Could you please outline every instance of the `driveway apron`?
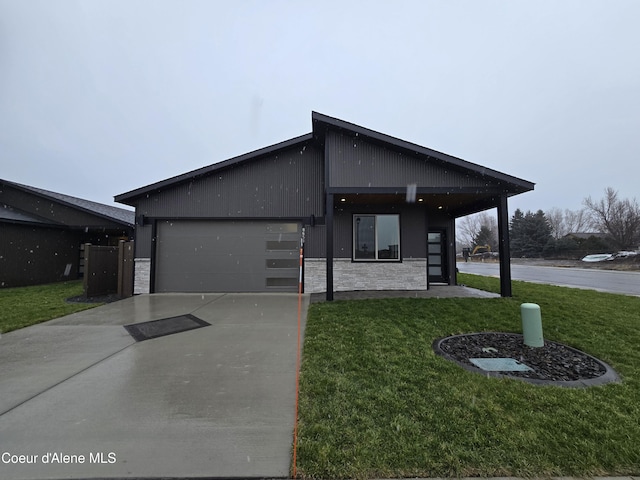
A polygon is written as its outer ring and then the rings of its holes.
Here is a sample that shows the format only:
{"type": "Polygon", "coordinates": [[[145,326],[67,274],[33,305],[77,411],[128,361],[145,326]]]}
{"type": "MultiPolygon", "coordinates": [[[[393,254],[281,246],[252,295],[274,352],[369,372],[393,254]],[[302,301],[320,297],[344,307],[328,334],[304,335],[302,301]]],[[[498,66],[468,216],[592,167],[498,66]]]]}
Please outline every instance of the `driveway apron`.
{"type": "MultiPolygon", "coordinates": [[[[3,335],[0,346],[0,479],[17,479],[176,477],[285,477],[289,475],[294,418],[298,296],[294,294],[167,294],[138,296],[3,335]],[[190,314],[211,324],[200,328],[136,343],[122,325],[178,316],[190,314]]],[[[302,318],[303,328],[309,299],[303,295],[302,318]]]]}

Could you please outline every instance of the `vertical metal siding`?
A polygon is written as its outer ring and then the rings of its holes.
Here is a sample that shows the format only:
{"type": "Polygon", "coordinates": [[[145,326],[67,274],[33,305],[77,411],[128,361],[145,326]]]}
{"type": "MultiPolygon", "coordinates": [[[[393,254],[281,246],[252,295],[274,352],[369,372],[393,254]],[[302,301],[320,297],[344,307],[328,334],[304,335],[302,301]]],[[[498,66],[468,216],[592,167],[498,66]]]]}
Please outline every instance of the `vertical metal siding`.
{"type": "Polygon", "coordinates": [[[319,216],[323,215],[323,175],[324,167],[322,151],[309,145],[286,150],[265,158],[249,161],[162,191],[143,198],[138,205],[137,214],[164,217],[214,217],[225,218],[288,217],[319,216]]]}
{"type": "Polygon", "coordinates": [[[33,226],[2,223],[0,228],[2,232],[0,239],[0,287],[14,287],[47,283],[59,281],[76,279],[78,275],[80,237],[79,233],[61,229],[46,228],[33,226]],[[64,275],[68,263],[72,265],[68,276],[64,275]]]}
{"type": "Polygon", "coordinates": [[[144,226],[136,226],[135,237],[135,258],[151,258],[152,254],[152,225],[146,225],[144,226]]]}
{"type": "Polygon", "coordinates": [[[416,183],[421,187],[486,187],[494,184],[479,176],[473,176],[444,166],[439,162],[417,154],[403,153],[380,146],[365,140],[361,137],[329,131],[326,137],[327,158],[331,161],[331,170],[330,183],[331,187],[403,187],[410,183],[416,183]]]}
{"type": "Polygon", "coordinates": [[[326,229],[325,225],[316,225],[315,227],[307,226],[305,230],[305,243],[304,252],[305,258],[326,258],[326,229]]]}
{"type": "Polygon", "coordinates": [[[336,211],[334,214],[334,228],[333,232],[334,244],[334,258],[352,258],[353,245],[352,244],[353,240],[352,213],[347,211],[336,211]]]}

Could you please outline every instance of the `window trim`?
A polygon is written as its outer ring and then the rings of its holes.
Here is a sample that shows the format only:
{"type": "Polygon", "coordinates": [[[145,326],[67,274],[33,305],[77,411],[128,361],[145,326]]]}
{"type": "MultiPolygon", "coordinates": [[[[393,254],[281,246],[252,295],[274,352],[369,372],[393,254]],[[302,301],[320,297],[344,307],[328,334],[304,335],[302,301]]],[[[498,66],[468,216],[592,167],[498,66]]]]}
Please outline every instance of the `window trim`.
{"type": "Polygon", "coordinates": [[[391,263],[402,263],[401,246],[401,221],[400,214],[396,213],[354,213],[352,216],[352,253],[351,258],[352,262],[391,263]],[[378,258],[378,216],[393,216],[397,218],[398,236],[398,257],[386,259],[384,258],[378,258]],[[356,242],[357,235],[356,231],[357,227],[356,220],[357,217],[374,217],[374,237],[375,247],[374,245],[375,258],[356,258],[357,247],[356,242]]]}

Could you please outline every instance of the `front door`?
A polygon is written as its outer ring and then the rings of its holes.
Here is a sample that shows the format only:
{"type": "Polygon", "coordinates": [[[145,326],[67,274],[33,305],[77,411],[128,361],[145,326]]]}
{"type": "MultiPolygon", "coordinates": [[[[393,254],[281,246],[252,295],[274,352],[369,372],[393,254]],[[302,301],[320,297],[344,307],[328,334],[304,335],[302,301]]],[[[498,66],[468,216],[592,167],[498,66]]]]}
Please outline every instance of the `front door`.
{"type": "Polygon", "coordinates": [[[447,260],[445,235],[444,231],[430,231],[428,234],[428,242],[427,246],[428,250],[427,262],[428,280],[429,284],[434,283],[448,283],[447,260]]]}

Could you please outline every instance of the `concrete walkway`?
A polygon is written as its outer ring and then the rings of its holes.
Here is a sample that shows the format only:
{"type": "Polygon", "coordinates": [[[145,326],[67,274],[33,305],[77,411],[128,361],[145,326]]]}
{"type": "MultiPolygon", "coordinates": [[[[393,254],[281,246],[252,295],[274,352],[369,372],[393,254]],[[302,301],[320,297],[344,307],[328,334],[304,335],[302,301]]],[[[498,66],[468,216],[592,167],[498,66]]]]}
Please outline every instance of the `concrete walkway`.
{"type": "MultiPolygon", "coordinates": [[[[464,286],[435,285],[426,290],[379,290],[357,291],[342,291],[334,292],[334,300],[356,300],[369,299],[392,298],[500,298],[501,295],[464,286]]],[[[326,292],[310,294],[311,303],[322,302],[326,300],[326,292]]]]}
{"type": "MultiPolygon", "coordinates": [[[[180,295],[142,295],[3,335],[0,339],[0,479],[183,477],[286,477],[289,473],[294,418],[298,296],[294,294],[188,294],[180,295]],[[136,343],[121,325],[189,314],[209,322],[211,326],[136,343]]],[[[309,299],[303,296],[303,327],[309,299]]]]}

